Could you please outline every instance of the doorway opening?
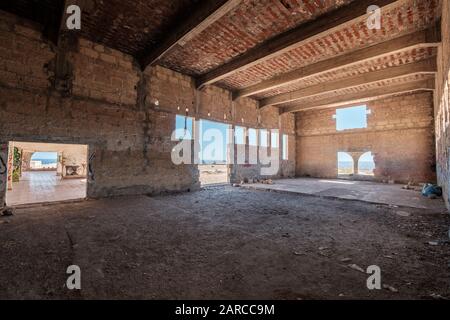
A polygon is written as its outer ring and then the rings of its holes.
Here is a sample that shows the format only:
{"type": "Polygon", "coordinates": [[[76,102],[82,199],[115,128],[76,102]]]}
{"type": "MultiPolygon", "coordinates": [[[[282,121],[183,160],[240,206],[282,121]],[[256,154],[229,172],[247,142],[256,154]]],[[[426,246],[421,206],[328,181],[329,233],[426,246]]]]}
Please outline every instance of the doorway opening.
{"type": "Polygon", "coordinates": [[[200,153],[200,163],[198,167],[200,176],[199,179],[202,186],[209,185],[217,185],[229,183],[229,169],[228,162],[230,143],[229,131],[230,125],[226,124],[202,119],[199,122],[199,143],[201,152],[200,153]]]}
{"type": "Polygon", "coordinates": [[[82,199],[86,198],[87,192],[88,150],[87,145],[24,142],[10,141],[9,148],[7,169],[8,175],[7,184],[6,201],[7,205],[14,206],[28,204],[53,202],[82,199]]]}

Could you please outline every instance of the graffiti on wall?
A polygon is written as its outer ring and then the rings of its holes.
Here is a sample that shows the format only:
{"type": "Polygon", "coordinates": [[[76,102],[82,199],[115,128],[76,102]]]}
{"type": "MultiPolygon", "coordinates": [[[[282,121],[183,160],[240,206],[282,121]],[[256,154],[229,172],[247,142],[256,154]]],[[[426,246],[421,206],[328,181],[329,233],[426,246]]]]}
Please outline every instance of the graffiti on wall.
{"type": "Polygon", "coordinates": [[[2,155],[7,154],[7,145],[3,144],[0,147],[0,175],[6,174],[7,172],[7,161],[4,157],[4,156],[2,155]]]}
{"type": "Polygon", "coordinates": [[[94,152],[90,155],[89,160],[89,165],[88,163],[89,176],[92,181],[96,180],[95,179],[95,177],[93,169],[92,164],[95,158],[95,152],[94,152]]]}

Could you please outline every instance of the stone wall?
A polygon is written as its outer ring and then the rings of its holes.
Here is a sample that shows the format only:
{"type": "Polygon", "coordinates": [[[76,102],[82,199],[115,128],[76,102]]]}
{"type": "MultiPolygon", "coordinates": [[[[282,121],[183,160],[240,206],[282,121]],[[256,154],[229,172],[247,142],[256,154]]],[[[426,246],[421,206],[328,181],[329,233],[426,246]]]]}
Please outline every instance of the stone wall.
{"type": "Polygon", "coordinates": [[[435,182],[435,165],[433,107],[432,93],[425,92],[400,96],[374,101],[367,104],[370,113],[367,118],[367,128],[336,131],[336,121],[333,117],[336,113],[336,108],[309,111],[297,113],[296,119],[297,129],[297,151],[296,168],[297,175],[330,178],[337,178],[337,152],[357,153],[372,152],[376,166],[374,179],[379,181],[414,182],[435,182]]]}
{"type": "MultiPolygon", "coordinates": [[[[244,98],[233,101],[231,92],[214,86],[209,86],[200,91],[196,90],[194,81],[189,77],[162,67],[157,66],[146,70],[149,80],[147,84],[150,95],[146,99],[153,109],[188,116],[198,120],[202,119],[230,124],[232,128],[238,126],[246,128],[253,128],[278,129],[280,140],[283,134],[289,135],[290,144],[288,160],[280,160],[280,171],[271,178],[290,177],[295,176],[295,122],[293,114],[279,115],[279,108],[273,107],[259,109],[256,100],[244,98]],[[173,95],[178,90],[179,94],[173,95]]],[[[239,182],[245,179],[262,178],[260,164],[237,164],[229,168],[231,182],[239,182]]],[[[246,157],[248,161],[251,147],[249,147],[247,142],[246,157]]],[[[259,153],[259,147],[254,152],[259,153]]],[[[235,159],[237,163],[235,151],[235,159]]]]}
{"type": "Polygon", "coordinates": [[[449,184],[450,178],[449,165],[450,129],[449,131],[450,115],[449,95],[450,86],[449,82],[450,76],[450,1],[442,1],[442,44],[439,48],[438,55],[438,72],[436,81],[435,100],[436,145],[437,151],[437,165],[438,183],[443,187],[445,200],[449,208],[450,188],[449,184]]]}
{"type": "MultiPolygon", "coordinates": [[[[88,180],[88,196],[93,198],[120,195],[192,190],[199,187],[197,166],[193,165],[174,165],[171,160],[171,151],[177,142],[171,141],[171,135],[175,127],[175,115],[188,113],[189,116],[260,128],[283,128],[284,124],[290,122],[289,133],[293,136],[293,115],[290,120],[282,119],[275,108],[258,111],[254,101],[246,98],[233,102],[229,91],[212,86],[199,91],[195,89],[193,79],[176,72],[160,67],[150,67],[142,73],[131,56],[89,41],[64,36],[57,47],[42,37],[40,26],[0,11],[0,156],[6,160],[7,142],[12,140],[34,142],[80,144],[88,145],[92,172],[88,180]]],[[[0,174],[0,206],[3,202],[5,179],[4,175],[0,174]]],[[[294,156],[284,167],[287,172],[294,167],[294,156]]]]}

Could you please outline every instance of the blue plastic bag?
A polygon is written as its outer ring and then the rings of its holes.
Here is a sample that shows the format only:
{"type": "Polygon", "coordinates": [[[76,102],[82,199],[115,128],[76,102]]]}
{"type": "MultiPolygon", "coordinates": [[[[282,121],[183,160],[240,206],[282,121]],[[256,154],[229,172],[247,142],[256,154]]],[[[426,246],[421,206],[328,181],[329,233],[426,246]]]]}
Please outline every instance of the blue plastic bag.
{"type": "Polygon", "coordinates": [[[428,197],[432,195],[437,195],[435,196],[441,197],[442,195],[442,188],[436,185],[430,184],[425,184],[422,190],[422,195],[428,197]]]}

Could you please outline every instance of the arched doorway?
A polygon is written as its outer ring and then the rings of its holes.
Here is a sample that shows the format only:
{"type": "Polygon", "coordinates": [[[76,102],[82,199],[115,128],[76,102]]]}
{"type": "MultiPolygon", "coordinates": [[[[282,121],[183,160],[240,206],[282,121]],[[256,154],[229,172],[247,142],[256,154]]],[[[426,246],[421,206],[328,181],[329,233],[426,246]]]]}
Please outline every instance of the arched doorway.
{"type": "Polygon", "coordinates": [[[345,152],[338,152],[338,176],[342,176],[355,174],[354,173],[354,162],[352,157],[349,153],[345,152]]]}
{"type": "Polygon", "coordinates": [[[371,152],[367,152],[360,156],[360,157],[358,161],[358,173],[359,175],[368,176],[372,176],[374,175],[375,165],[373,154],[371,152]]]}

